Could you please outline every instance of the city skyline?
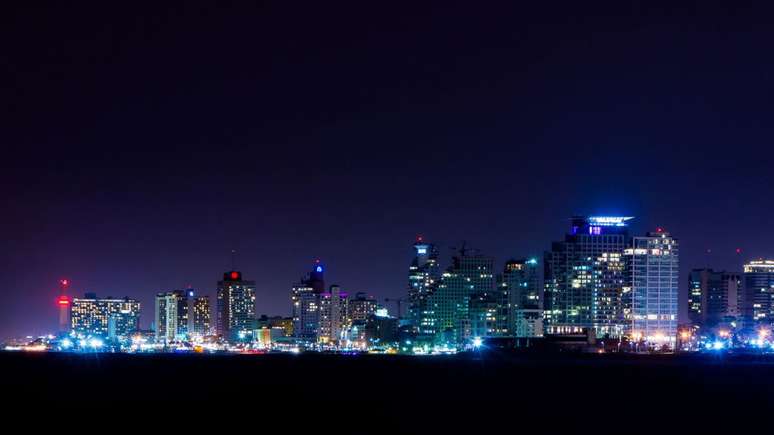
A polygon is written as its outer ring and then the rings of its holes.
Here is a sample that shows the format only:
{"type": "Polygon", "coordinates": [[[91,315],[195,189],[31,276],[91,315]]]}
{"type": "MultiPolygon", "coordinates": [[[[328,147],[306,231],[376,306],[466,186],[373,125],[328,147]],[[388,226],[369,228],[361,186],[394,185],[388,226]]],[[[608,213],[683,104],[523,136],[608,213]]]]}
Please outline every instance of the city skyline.
{"type": "MultiPolygon", "coordinates": [[[[197,297],[206,297],[214,300],[218,297],[216,292],[211,292],[206,288],[200,288],[196,289],[189,284],[184,286],[184,290],[174,289],[163,290],[161,293],[153,292],[150,303],[145,303],[146,296],[136,297],[142,304],[145,308],[145,315],[140,317],[139,328],[146,330],[151,329],[155,323],[153,315],[149,315],[155,305],[158,310],[158,302],[154,301],[163,295],[176,293],[183,294],[189,294],[192,299],[194,290],[197,297]]],[[[679,323],[689,323],[691,319],[689,313],[689,295],[692,285],[687,282],[689,277],[697,270],[704,268],[706,266],[690,267],[683,266],[680,270],[680,275],[678,280],[680,295],[678,305],[679,323]]],[[[351,288],[351,286],[338,284],[338,281],[327,281],[330,283],[334,283],[332,287],[340,287],[347,293],[365,293],[372,297],[380,304],[388,308],[391,313],[395,316],[395,305],[388,303],[391,299],[393,302],[398,298],[403,298],[405,303],[410,301],[410,293],[407,285],[393,296],[383,296],[367,290],[351,288]]],[[[422,235],[417,235],[414,241],[414,249],[416,250],[418,246],[426,248],[431,245],[436,252],[438,271],[445,271],[450,266],[455,254],[460,247],[465,246],[466,241],[458,243],[456,247],[448,246],[449,250],[448,255],[439,254],[439,247],[436,243],[422,235]]],[[[81,293],[72,288],[73,282],[72,278],[66,278],[67,295],[72,299],[83,298],[84,292],[87,297],[95,297],[93,293],[97,293],[101,297],[113,298],[119,300],[129,296],[121,295],[115,295],[103,292],[84,289],[81,293]]],[[[597,225],[610,225],[610,229],[619,227],[629,229],[630,222],[636,222],[636,217],[627,217],[623,218],[615,217],[589,217],[588,219],[597,220],[597,225]],[[617,219],[621,222],[612,222],[617,219]]],[[[255,305],[256,309],[255,316],[263,315],[274,316],[292,316],[293,310],[292,306],[288,303],[284,310],[274,311],[261,311],[261,300],[256,298],[255,305]]],[[[520,255],[513,255],[504,259],[489,256],[474,245],[468,244],[467,248],[473,250],[470,252],[477,252],[490,258],[494,261],[494,270],[499,274],[501,265],[506,265],[520,255]]],[[[567,224],[566,234],[571,235],[577,232],[580,224],[574,223],[581,217],[575,216],[567,219],[567,224]]],[[[237,279],[233,276],[238,275],[241,280],[242,272],[235,268],[223,274],[224,278],[237,279]]],[[[323,264],[319,258],[309,262],[308,266],[313,266],[317,271],[321,276],[323,264]]],[[[533,255],[522,256],[535,259],[529,261],[537,261],[538,269],[542,270],[544,266],[542,255],[533,255]]],[[[401,312],[402,316],[408,319],[411,318],[409,306],[405,305],[401,312]]],[[[667,233],[663,227],[657,227],[653,232],[647,234],[667,233]]],[[[214,320],[218,317],[214,306],[208,311],[214,320]]],[[[53,309],[60,309],[62,305],[57,305],[61,297],[52,302],[53,309]]],[[[233,267],[235,264],[235,251],[232,250],[230,260],[233,267]]],[[[55,332],[57,328],[53,328],[43,331],[45,333],[55,332]]],[[[744,263],[754,262],[758,259],[745,259],[744,263]]],[[[741,273],[742,267],[737,270],[730,271],[732,273],[741,273]]],[[[541,271],[538,275],[542,282],[544,278],[541,271]]],[[[57,319],[51,318],[47,323],[51,323],[57,319]]],[[[629,236],[639,234],[635,232],[630,232],[629,236]]],[[[633,239],[642,238],[642,235],[633,237],[633,239]]],[[[623,252],[623,243],[618,251],[623,252]]],[[[492,282],[492,289],[494,289],[494,276],[492,282]]],[[[581,231],[586,231],[587,227],[583,227],[581,231]]],[[[588,228],[590,235],[593,228],[588,228]]],[[[735,251],[735,254],[741,255],[741,253],[735,251]]],[[[286,294],[288,289],[283,289],[286,294]]],[[[61,294],[61,288],[57,294],[61,294]]],[[[158,331],[158,325],[156,325],[156,331],[158,331]]],[[[252,284],[257,287],[261,285],[252,284]]],[[[327,264],[325,267],[327,274],[327,264]]],[[[213,325],[213,330],[217,329],[213,325]]],[[[252,283],[255,281],[246,281],[252,283]]],[[[18,337],[23,334],[17,334],[18,337]]],[[[407,261],[406,266],[410,263],[407,261]]],[[[547,249],[544,253],[548,253],[547,249]]],[[[589,322],[589,326],[593,325],[589,322]]],[[[297,284],[296,286],[304,284],[297,284]]]]}

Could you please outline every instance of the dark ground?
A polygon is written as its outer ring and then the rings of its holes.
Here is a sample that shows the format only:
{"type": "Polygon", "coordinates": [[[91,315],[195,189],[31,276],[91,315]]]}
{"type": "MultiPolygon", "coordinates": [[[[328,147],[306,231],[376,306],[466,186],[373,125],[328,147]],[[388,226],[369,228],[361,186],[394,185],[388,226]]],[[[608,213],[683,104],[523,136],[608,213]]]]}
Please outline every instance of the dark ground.
{"type": "Polygon", "coordinates": [[[206,416],[219,416],[218,410],[238,411],[248,422],[282,422],[294,425],[324,421],[328,425],[374,429],[393,424],[398,433],[412,433],[419,428],[525,427],[536,423],[551,433],[564,426],[579,432],[614,430],[619,428],[682,432],[682,428],[719,428],[724,425],[737,429],[750,425],[764,424],[767,432],[774,403],[774,358],[742,356],[505,355],[501,354],[459,355],[451,357],[349,356],[311,354],[293,355],[157,355],[21,353],[0,352],[3,396],[19,408],[50,401],[63,408],[78,410],[106,409],[144,415],[160,410],[213,411],[206,416]]]}

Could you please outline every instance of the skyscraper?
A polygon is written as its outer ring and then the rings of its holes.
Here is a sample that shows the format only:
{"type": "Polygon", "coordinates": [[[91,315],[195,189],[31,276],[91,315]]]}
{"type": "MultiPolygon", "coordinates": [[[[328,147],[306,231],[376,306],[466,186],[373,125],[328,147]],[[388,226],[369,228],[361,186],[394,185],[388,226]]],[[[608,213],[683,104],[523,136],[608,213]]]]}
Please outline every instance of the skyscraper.
{"type": "Polygon", "coordinates": [[[300,282],[292,286],[291,293],[293,326],[294,336],[312,342],[316,342],[319,330],[320,316],[320,296],[324,291],[325,286],[324,281],[324,266],[318,260],[315,263],[312,270],[307,277],[301,279],[300,282]]]}
{"type": "Polygon", "coordinates": [[[211,312],[209,296],[202,296],[194,297],[193,301],[192,320],[192,326],[191,330],[195,335],[204,336],[211,334],[211,312]]]}
{"type": "MultiPolygon", "coordinates": [[[[186,338],[189,330],[189,321],[190,317],[189,302],[189,290],[174,290],[174,291],[158,293],[156,297],[155,312],[156,340],[168,342],[178,340],[182,340],[186,338]]],[[[193,295],[193,291],[191,291],[191,296],[193,295]]]]}
{"type": "Polygon", "coordinates": [[[347,293],[342,291],[338,285],[332,285],[328,292],[319,293],[319,320],[318,341],[325,343],[335,343],[339,341],[342,331],[347,325],[348,297],[347,293]]]}
{"type": "Polygon", "coordinates": [[[452,256],[452,264],[442,275],[437,288],[427,299],[427,308],[423,314],[422,327],[427,331],[435,331],[436,341],[461,343],[466,339],[470,328],[469,308],[470,300],[473,295],[486,293],[493,294],[495,289],[494,268],[494,258],[475,253],[463,246],[458,255],[452,256]]]}
{"type": "Polygon", "coordinates": [[[710,269],[694,269],[689,273],[688,288],[688,315],[692,324],[704,327],[714,327],[720,323],[733,321],[740,317],[740,304],[742,296],[741,287],[741,276],[737,273],[732,273],[710,269]]]}
{"type": "Polygon", "coordinates": [[[554,242],[550,251],[545,253],[545,281],[544,314],[547,333],[577,332],[586,328],[593,328],[598,336],[618,336],[625,328],[622,302],[624,290],[620,257],[629,242],[627,223],[633,217],[599,216],[577,216],[572,218],[571,229],[563,241],[554,242]]]}
{"type": "Polygon", "coordinates": [[[93,293],[86,293],[83,298],[74,298],[72,302],[71,315],[71,327],[72,331],[80,334],[116,338],[124,337],[139,329],[140,301],[128,298],[99,298],[93,293]]]}
{"type": "Polygon", "coordinates": [[[646,236],[633,238],[631,247],[626,249],[625,254],[627,269],[627,284],[631,292],[631,336],[636,340],[642,340],[653,346],[674,348],[676,340],[678,316],[679,256],[679,243],[669,233],[660,229],[655,232],[650,232],[646,236]]]}
{"type": "Polygon", "coordinates": [[[774,260],[765,260],[761,259],[748,262],[744,266],[744,290],[742,300],[742,313],[745,326],[751,328],[760,325],[771,325],[774,305],[771,300],[774,298],[774,260]]]}
{"type": "Polygon", "coordinates": [[[365,322],[369,317],[375,313],[378,305],[376,299],[363,292],[357,292],[354,297],[349,300],[348,318],[349,322],[365,322]]]}
{"type": "Polygon", "coordinates": [[[409,310],[408,315],[413,331],[420,337],[434,337],[436,332],[433,326],[426,323],[432,309],[427,306],[428,297],[435,291],[439,282],[439,274],[438,251],[434,245],[423,241],[420,235],[413,246],[414,256],[409,267],[408,287],[409,310]]]}
{"type": "Polygon", "coordinates": [[[217,335],[229,340],[245,340],[252,332],[256,326],[255,301],[255,281],[243,280],[241,272],[234,271],[224,273],[223,280],[218,282],[217,297],[217,335]]]}
{"type": "Polygon", "coordinates": [[[501,304],[501,315],[505,320],[504,328],[507,335],[517,337],[538,337],[543,335],[543,306],[541,286],[538,270],[539,265],[536,258],[513,260],[506,262],[500,286],[503,293],[503,300],[501,304]]]}

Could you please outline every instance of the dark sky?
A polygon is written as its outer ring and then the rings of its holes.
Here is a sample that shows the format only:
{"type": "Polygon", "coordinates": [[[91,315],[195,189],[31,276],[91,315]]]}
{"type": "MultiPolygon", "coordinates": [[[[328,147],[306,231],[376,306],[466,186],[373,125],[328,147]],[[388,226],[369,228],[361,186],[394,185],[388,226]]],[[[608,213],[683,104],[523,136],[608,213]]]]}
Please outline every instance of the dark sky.
{"type": "Polygon", "coordinates": [[[404,295],[411,243],[418,232],[441,244],[445,264],[450,249],[464,239],[499,260],[541,252],[566,233],[569,215],[614,213],[636,216],[636,233],[662,225],[682,241],[682,277],[697,265],[738,270],[743,259],[774,254],[772,186],[774,146],[771,10],[756,9],[741,2],[680,2],[681,6],[660,6],[652,2],[548,2],[524,7],[521,2],[357,3],[283,1],[252,6],[186,2],[184,6],[93,5],[76,9],[65,1],[49,7],[27,5],[0,13],[0,122],[1,280],[0,337],[49,331],[56,327],[57,279],[69,276],[76,292],[141,298],[146,328],[153,316],[152,295],[189,284],[213,295],[216,282],[230,266],[230,249],[238,250],[237,268],[258,282],[258,313],[289,314],[288,288],[320,257],[328,267],[327,279],[351,291],[367,291],[381,298],[404,295]]]}

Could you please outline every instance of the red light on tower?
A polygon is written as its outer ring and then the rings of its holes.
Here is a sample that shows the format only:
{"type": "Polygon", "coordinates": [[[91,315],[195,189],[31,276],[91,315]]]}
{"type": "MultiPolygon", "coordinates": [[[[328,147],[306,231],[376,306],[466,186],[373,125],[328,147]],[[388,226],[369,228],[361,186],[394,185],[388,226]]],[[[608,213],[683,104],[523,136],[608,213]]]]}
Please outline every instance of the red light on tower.
{"type": "Polygon", "coordinates": [[[62,295],[57,298],[57,304],[62,307],[66,307],[70,305],[71,304],[71,300],[69,296],[65,295],[62,295]]]}
{"type": "Polygon", "coordinates": [[[741,248],[736,248],[735,252],[738,254],[741,254],[742,251],[741,248]]]}
{"type": "Polygon", "coordinates": [[[239,277],[239,273],[235,271],[232,271],[230,274],[231,279],[233,280],[237,280],[239,277]]]}

